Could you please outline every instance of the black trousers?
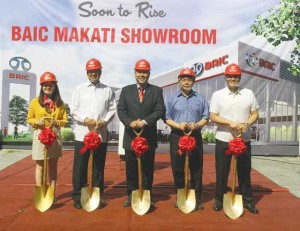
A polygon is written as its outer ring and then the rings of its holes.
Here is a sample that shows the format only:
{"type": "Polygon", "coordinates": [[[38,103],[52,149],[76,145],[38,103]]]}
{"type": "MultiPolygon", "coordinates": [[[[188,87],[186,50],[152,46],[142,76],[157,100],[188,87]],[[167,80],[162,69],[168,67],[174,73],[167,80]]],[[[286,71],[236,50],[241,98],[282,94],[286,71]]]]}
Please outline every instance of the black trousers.
{"type": "MultiPolygon", "coordinates": [[[[126,166],[126,176],[127,192],[128,196],[130,196],[132,191],[138,189],[138,162],[136,156],[133,151],[129,150],[125,150],[126,166]]],[[[155,149],[153,150],[149,150],[146,152],[141,156],[142,174],[142,183],[143,189],[152,191],[153,181],[154,169],[155,153],[155,149]]]]}
{"type": "MultiPolygon", "coordinates": [[[[197,131],[191,134],[191,136],[195,137],[196,141],[196,148],[191,153],[189,158],[190,178],[190,188],[195,189],[196,197],[197,199],[201,199],[202,185],[203,163],[203,146],[201,132],[197,131]]],[[[176,191],[180,189],[184,188],[185,184],[184,180],[185,180],[184,168],[185,160],[185,152],[181,155],[178,154],[179,147],[178,143],[180,138],[180,136],[184,135],[182,131],[173,130],[170,134],[169,138],[170,142],[170,154],[174,183],[176,191]]]]}
{"type": "MultiPolygon", "coordinates": [[[[223,195],[227,193],[228,189],[227,185],[228,181],[228,178],[230,170],[232,155],[225,154],[225,152],[228,148],[228,142],[224,142],[216,139],[215,154],[215,159],[216,179],[216,183],[215,200],[221,203],[223,202],[223,195]]],[[[253,199],[251,185],[251,147],[250,142],[246,142],[247,150],[241,155],[237,157],[237,171],[239,190],[239,194],[241,194],[245,203],[252,203],[253,199]]]]}
{"type": "MultiPolygon", "coordinates": [[[[87,150],[84,154],[80,154],[80,150],[84,145],[84,143],[79,141],[75,141],[75,146],[73,166],[73,174],[72,178],[73,188],[72,197],[74,201],[80,201],[81,193],[81,188],[87,186],[88,168],[88,163],[90,155],[90,150],[87,150]]],[[[107,149],[107,143],[102,143],[99,148],[94,150],[93,161],[93,173],[92,177],[93,187],[99,187],[101,195],[104,191],[104,171],[107,149]]]]}

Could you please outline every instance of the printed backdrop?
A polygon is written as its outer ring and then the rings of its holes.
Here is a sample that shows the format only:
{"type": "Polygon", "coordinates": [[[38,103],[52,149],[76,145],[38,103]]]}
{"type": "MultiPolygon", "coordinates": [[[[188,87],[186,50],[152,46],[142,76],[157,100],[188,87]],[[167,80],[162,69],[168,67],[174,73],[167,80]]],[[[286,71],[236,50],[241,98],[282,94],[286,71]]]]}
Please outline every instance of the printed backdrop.
{"type": "MultiPolygon", "coordinates": [[[[267,14],[268,10],[279,4],[279,0],[250,0],[246,1],[234,0],[225,1],[221,0],[200,1],[190,0],[181,1],[165,0],[150,0],[146,1],[132,0],[93,0],[89,1],[79,0],[12,0],[8,1],[1,1],[0,16],[0,41],[1,51],[0,66],[1,70],[11,69],[10,60],[14,57],[25,57],[31,64],[29,72],[36,74],[37,78],[46,71],[51,71],[57,76],[62,97],[66,103],[70,103],[73,88],[87,79],[85,68],[86,61],[93,57],[101,60],[103,67],[102,82],[112,87],[119,88],[134,82],[133,69],[135,62],[143,57],[151,62],[151,77],[153,77],[183,65],[189,60],[225,48],[231,44],[242,41],[278,55],[283,59],[289,60],[290,53],[294,46],[292,42],[283,43],[273,51],[274,47],[267,42],[263,37],[252,34],[250,28],[257,16],[267,14]]],[[[14,95],[19,95],[29,101],[29,87],[15,83],[10,85],[10,98],[14,95]]],[[[39,84],[37,80],[37,82],[36,95],[39,91],[39,84]]],[[[2,92],[2,80],[0,87],[2,92]]]]}

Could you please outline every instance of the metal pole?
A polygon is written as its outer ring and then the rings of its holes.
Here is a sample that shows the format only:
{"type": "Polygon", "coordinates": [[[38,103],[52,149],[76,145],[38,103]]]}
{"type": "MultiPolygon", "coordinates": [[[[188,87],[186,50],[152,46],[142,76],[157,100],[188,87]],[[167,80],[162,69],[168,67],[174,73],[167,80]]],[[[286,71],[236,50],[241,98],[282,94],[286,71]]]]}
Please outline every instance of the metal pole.
{"type": "Polygon", "coordinates": [[[265,134],[264,141],[267,143],[271,142],[270,141],[270,120],[271,116],[270,103],[270,96],[269,91],[270,85],[269,87],[269,82],[267,82],[266,90],[265,107],[266,107],[265,118],[266,123],[265,126],[265,134]]]}

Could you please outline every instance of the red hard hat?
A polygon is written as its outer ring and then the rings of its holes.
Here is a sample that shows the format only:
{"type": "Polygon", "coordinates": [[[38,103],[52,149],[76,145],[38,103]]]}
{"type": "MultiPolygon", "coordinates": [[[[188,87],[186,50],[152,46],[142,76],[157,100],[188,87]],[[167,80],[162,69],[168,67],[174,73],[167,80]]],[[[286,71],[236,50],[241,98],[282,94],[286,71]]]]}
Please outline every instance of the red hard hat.
{"type": "Polygon", "coordinates": [[[183,68],[180,72],[179,76],[178,74],[178,79],[182,78],[183,77],[193,77],[195,80],[195,74],[193,70],[189,68],[183,68]]]}
{"type": "Polygon", "coordinates": [[[102,69],[102,65],[101,65],[100,61],[94,58],[90,59],[88,62],[87,60],[86,66],[86,70],[93,70],[102,69]]]}
{"type": "Polygon", "coordinates": [[[40,84],[47,82],[55,82],[57,83],[56,77],[53,73],[49,72],[45,72],[45,73],[41,75],[40,80],[40,84]]]}
{"type": "Polygon", "coordinates": [[[225,75],[240,75],[242,74],[241,69],[237,64],[231,64],[227,66],[225,70],[225,75]]]}
{"type": "Polygon", "coordinates": [[[138,70],[143,70],[148,71],[152,70],[150,68],[150,64],[147,60],[143,59],[142,59],[138,61],[137,61],[135,65],[135,68],[133,69],[138,70]]]}

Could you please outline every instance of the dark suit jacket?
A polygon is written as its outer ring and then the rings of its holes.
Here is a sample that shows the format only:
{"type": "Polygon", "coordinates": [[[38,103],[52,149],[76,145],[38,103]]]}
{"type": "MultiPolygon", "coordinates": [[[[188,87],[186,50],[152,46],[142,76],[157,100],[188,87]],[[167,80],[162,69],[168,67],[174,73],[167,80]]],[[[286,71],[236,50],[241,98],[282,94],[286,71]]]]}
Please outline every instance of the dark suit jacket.
{"type": "Polygon", "coordinates": [[[161,118],[165,118],[165,109],[163,96],[161,88],[154,85],[148,84],[145,89],[145,93],[142,103],[139,102],[137,84],[133,84],[127,86],[122,89],[119,100],[117,108],[118,116],[122,123],[124,124],[125,128],[123,144],[123,149],[131,150],[131,142],[136,136],[133,130],[130,126],[131,122],[138,119],[145,120],[147,124],[144,128],[143,133],[140,135],[148,140],[149,149],[155,149],[157,146],[157,121],[161,118]]]}

